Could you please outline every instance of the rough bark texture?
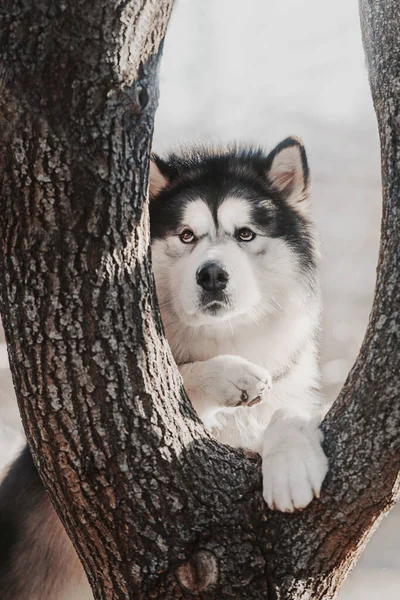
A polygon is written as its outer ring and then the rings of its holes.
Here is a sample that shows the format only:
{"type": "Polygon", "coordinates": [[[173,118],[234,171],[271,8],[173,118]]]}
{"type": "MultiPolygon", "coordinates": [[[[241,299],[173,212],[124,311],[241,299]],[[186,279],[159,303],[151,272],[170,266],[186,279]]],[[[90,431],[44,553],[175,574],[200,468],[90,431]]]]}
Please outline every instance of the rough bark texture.
{"type": "Polygon", "coordinates": [[[149,253],[146,196],[147,167],[156,101],[156,70],[172,0],[111,0],[51,2],[47,0],[4,0],[0,9],[2,86],[0,116],[2,158],[0,166],[1,306],[15,387],[29,445],[47,490],[84,564],[96,598],[213,599],[331,599],[379,519],[394,504],[400,460],[399,354],[400,236],[398,209],[400,178],[399,36],[400,10],[397,0],[361,0],[363,30],[382,143],[384,208],[377,288],[369,327],[359,357],[341,395],[323,425],[331,466],[322,497],[301,514],[285,515],[268,512],[261,498],[258,459],[218,444],[205,433],[184,396],[174,363],[164,338],[156,306],[149,253]]]}

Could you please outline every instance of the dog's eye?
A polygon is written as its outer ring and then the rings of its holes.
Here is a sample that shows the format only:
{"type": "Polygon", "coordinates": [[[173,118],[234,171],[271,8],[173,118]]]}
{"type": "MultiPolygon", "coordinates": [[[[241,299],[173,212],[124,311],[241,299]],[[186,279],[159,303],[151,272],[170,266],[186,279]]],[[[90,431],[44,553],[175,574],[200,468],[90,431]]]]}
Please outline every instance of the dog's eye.
{"type": "Polygon", "coordinates": [[[236,238],[240,241],[245,242],[249,242],[253,240],[256,236],[256,235],[253,231],[248,228],[241,228],[236,231],[236,238]]]}
{"type": "Polygon", "coordinates": [[[193,232],[189,229],[185,229],[179,236],[180,241],[183,243],[188,244],[193,243],[196,239],[196,238],[193,232]]]}

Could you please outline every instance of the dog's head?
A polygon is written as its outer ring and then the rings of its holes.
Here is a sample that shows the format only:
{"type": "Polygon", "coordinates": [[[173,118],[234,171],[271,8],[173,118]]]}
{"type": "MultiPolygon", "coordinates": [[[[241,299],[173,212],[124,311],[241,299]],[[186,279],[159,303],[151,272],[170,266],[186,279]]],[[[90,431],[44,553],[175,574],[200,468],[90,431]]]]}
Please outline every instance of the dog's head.
{"type": "Polygon", "coordinates": [[[255,321],[263,315],[279,310],[283,295],[290,294],[299,278],[309,279],[315,265],[312,229],[308,212],[308,190],[309,174],[304,147],[298,139],[288,137],[268,155],[255,149],[208,150],[192,151],[188,154],[171,156],[165,161],[153,155],[150,170],[150,216],[152,239],[152,253],[157,291],[163,320],[168,322],[169,318],[193,327],[208,324],[218,326],[221,322],[255,321]]]}

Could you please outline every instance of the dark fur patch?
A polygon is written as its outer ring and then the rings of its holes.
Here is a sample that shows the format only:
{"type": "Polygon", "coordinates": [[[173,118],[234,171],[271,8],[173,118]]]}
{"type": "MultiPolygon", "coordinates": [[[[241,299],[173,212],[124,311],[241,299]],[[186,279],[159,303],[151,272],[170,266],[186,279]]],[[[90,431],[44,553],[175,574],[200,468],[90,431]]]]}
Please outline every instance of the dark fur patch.
{"type": "Polygon", "coordinates": [[[0,488],[0,600],[37,600],[58,598],[65,587],[76,581],[78,585],[83,579],[83,571],[72,545],[51,503],[34,465],[29,449],[25,447],[21,454],[12,465],[0,488]]]}
{"type": "Polygon", "coordinates": [[[11,466],[0,487],[0,581],[3,568],[5,569],[9,560],[12,547],[19,538],[20,528],[26,515],[36,503],[38,499],[38,495],[46,494],[45,490],[34,465],[27,445],[20,455],[11,466]],[[23,507],[25,507],[26,513],[22,515],[23,507]]]}
{"type": "Polygon", "coordinates": [[[192,201],[201,198],[206,202],[215,219],[219,205],[228,197],[235,196],[248,201],[252,208],[252,217],[255,223],[265,231],[267,236],[284,238],[300,257],[301,263],[306,270],[315,268],[312,225],[304,216],[286,201],[285,196],[275,189],[268,178],[268,171],[276,152],[290,145],[299,144],[303,169],[304,181],[308,184],[309,174],[305,150],[294,138],[288,138],[267,156],[258,148],[233,148],[227,151],[200,149],[181,155],[171,154],[165,161],[156,156],[152,158],[169,183],[152,201],[150,208],[151,231],[153,239],[162,238],[178,230],[186,205],[192,201]],[[267,199],[271,202],[269,207],[264,203],[267,199]]]}

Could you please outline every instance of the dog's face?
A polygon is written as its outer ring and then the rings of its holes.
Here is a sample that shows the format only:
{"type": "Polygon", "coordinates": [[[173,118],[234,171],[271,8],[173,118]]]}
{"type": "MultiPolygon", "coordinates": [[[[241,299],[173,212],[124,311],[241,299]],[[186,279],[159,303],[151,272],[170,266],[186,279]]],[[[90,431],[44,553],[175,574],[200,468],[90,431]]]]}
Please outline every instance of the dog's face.
{"type": "Polygon", "coordinates": [[[310,226],[307,214],[308,169],[304,149],[298,140],[290,138],[282,142],[268,157],[255,150],[207,151],[182,157],[172,156],[166,162],[154,156],[150,178],[152,253],[157,292],[164,324],[170,320],[194,327],[207,324],[218,327],[219,323],[257,321],[263,315],[279,310],[282,294],[288,294],[299,277],[307,277],[307,271],[315,266],[310,226]]]}

